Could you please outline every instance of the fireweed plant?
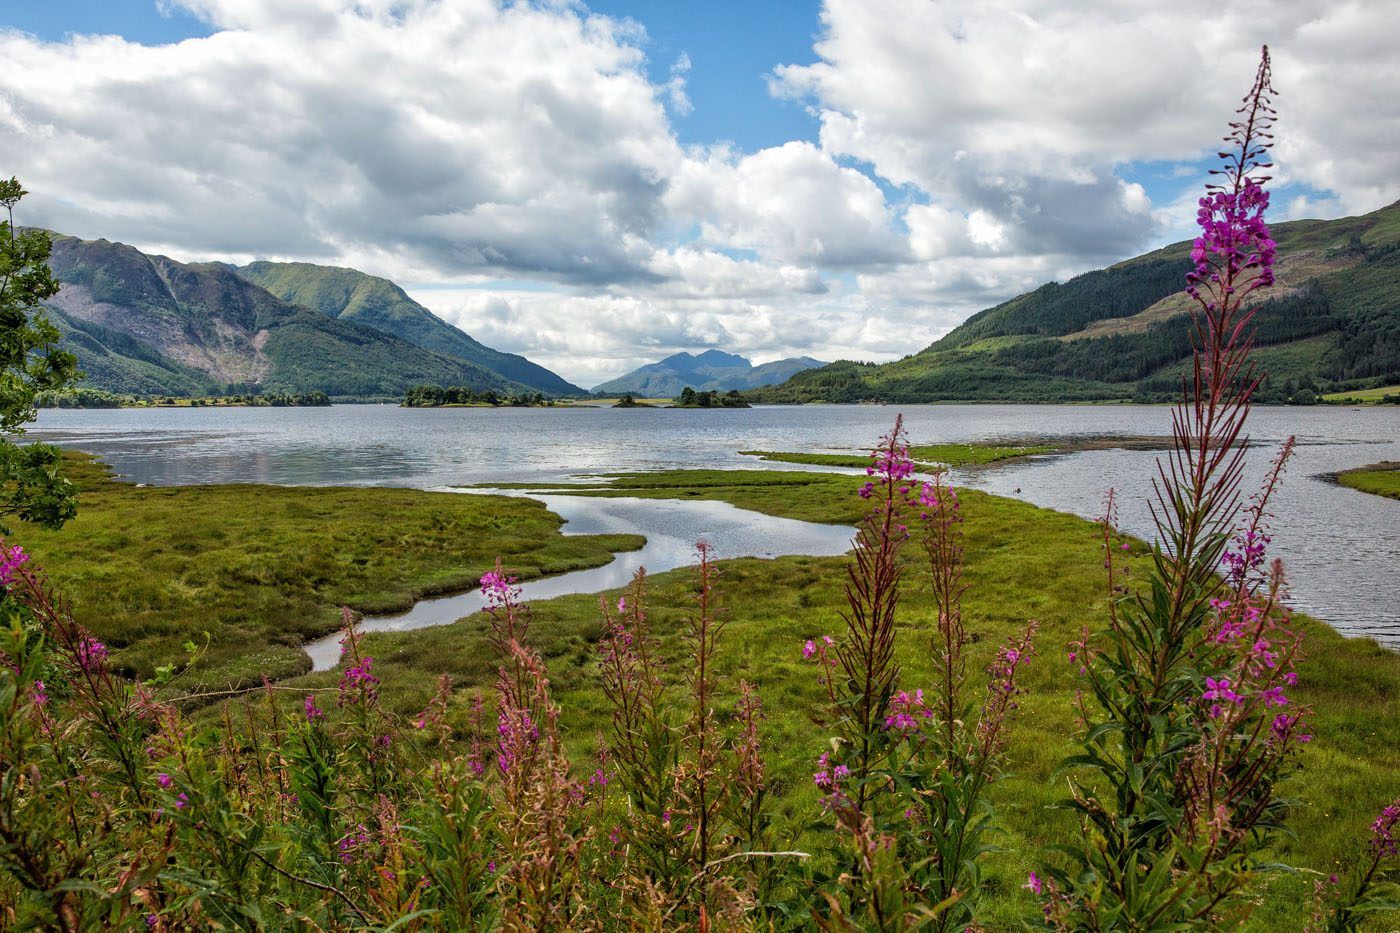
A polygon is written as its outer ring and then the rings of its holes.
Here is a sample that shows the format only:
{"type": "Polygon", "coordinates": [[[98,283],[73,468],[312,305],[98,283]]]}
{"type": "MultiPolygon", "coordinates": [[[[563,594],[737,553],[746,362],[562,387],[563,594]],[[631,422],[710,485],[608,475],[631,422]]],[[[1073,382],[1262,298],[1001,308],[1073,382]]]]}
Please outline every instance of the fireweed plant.
{"type": "Polygon", "coordinates": [[[1281,447],[1260,490],[1246,501],[1240,492],[1246,445],[1245,424],[1260,376],[1252,365],[1249,294],[1272,283],[1275,246],[1263,219],[1270,197],[1264,188],[1273,119],[1269,53],[1265,47],[1253,85],[1230,128],[1219,181],[1201,199],[1187,292],[1197,302],[1193,372],[1173,413],[1173,449],[1158,466],[1153,510],[1158,536],[1146,585],[1128,594],[1116,565],[1112,497],[1103,522],[1105,565],[1111,597],[1108,626],[1071,647],[1081,673],[1082,752],[1069,760],[1069,808],[1080,816],[1084,842],[1058,848],[1065,859],[1030,877],[1026,886],[1041,898],[1044,923],[1062,929],[1177,929],[1237,923],[1249,913],[1264,853],[1283,830],[1289,804],[1278,784],[1294,767],[1298,747],[1309,741],[1307,711],[1289,697],[1301,655],[1299,636],[1291,629],[1282,564],[1267,560],[1269,501],[1294,447],[1291,438],[1281,447]]]}
{"type": "Polygon", "coordinates": [[[846,869],[821,891],[829,909],[814,919],[829,929],[962,929],[972,921],[979,884],[978,859],[990,849],[987,837],[993,815],[985,791],[1001,775],[1008,716],[1016,707],[1018,669],[1031,659],[1035,623],[996,653],[979,706],[966,687],[966,634],[962,619],[963,574],[962,517],[956,491],[936,472],[930,481],[917,480],[900,418],[875,451],[861,495],[874,503],[855,537],[854,560],[848,565],[844,637],[807,640],[801,652],[816,664],[827,699],[817,721],[832,732],[829,749],[820,754],[813,779],[834,824],[846,869]],[[918,532],[932,584],[935,622],[929,647],[937,671],[931,688],[898,689],[899,671],[894,661],[903,547],[918,532]]]}
{"type": "MultiPolygon", "coordinates": [[[[779,826],[774,801],[785,790],[764,764],[764,704],[754,684],[727,679],[726,612],[711,548],[698,545],[692,602],[674,639],[653,630],[644,571],[618,600],[603,599],[595,669],[609,718],[589,761],[569,758],[544,658],[530,640],[530,611],[501,565],[481,578],[496,679],[488,688],[458,689],[444,676],[420,713],[403,719],[381,703],[382,673],[346,611],[339,683],[312,691],[276,684],[223,699],[168,690],[201,659],[195,645],[182,674],[172,662],[145,684],[115,674],[105,645],[80,625],[21,548],[0,544],[0,929],[455,929],[975,929],[979,921],[980,863],[995,841],[991,795],[1005,771],[1008,732],[1036,625],[999,647],[983,678],[968,672],[962,506],[943,473],[916,477],[900,419],[875,450],[861,497],[870,503],[847,568],[842,629],[799,646],[819,683],[814,717],[829,739],[811,767],[820,805],[779,826]],[[927,650],[931,681],[904,684],[898,663],[911,643],[927,650]],[[931,602],[901,604],[901,581],[927,570],[931,602]],[[812,852],[795,851],[783,827],[799,833],[812,852]],[[188,702],[223,700],[191,716],[188,702]]],[[[1082,752],[1068,762],[1069,800],[1083,833],[1024,884],[1042,903],[1033,922],[1063,929],[1180,929],[1235,924],[1247,916],[1264,853],[1282,830],[1288,804],[1277,791],[1308,735],[1307,713],[1289,694],[1301,648],[1291,626],[1281,565],[1267,559],[1269,502],[1293,448],[1285,443],[1258,494],[1241,494],[1245,423],[1254,386],[1245,297],[1273,280],[1263,162],[1272,119],[1267,52],[1232,134],[1222,182],[1203,199],[1189,292],[1199,301],[1194,372],[1173,415],[1175,447],[1156,477],[1158,540],[1145,581],[1128,588],[1110,499],[1101,529],[1110,606],[1107,625],[1070,646],[1081,677],[1082,752]]],[[[1400,798],[1379,813],[1346,874],[1318,879],[1307,929],[1348,932],[1400,899],[1400,798]]]]}

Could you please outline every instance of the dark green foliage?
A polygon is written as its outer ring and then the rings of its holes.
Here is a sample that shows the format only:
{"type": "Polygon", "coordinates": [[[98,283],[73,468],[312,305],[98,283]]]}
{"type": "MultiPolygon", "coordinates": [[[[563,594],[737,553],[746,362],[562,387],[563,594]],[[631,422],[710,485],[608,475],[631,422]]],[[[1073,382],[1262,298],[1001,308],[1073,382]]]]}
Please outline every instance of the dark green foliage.
{"type": "Polygon", "coordinates": [[[491,406],[531,407],[552,404],[541,392],[522,392],[507,396],[490,389],[479,391],[466,386],[442,386],[430,384],[413,386],[405,391],[402,406],[408,407],[477,406],[491,406]]]}
{"type": "Polygon", "coordinates": [[[691,386],[686,386],[677,399],[675,407],[688,408],[746,408],[751,406],[737,390],[731,390],[725,393],[714,390],[697,392],[691,386]]]}
{"type": "Polygon", "coordinates": [[[964,346],[989,337],[1020,334],[1056,336],[1077,332],[1093,321],[1131,316],[1161,299],[1180,291],[1190,264],[1183,258],[1146,258],[1081,275],[1064,284],[1052,282],[1003,304],[976,314],[940,343],[949,348],[964,346]]]}
{"type": "Polygon", "coordinates": [[[6,212],[0,224],[0,520],[11,516],[57,529],[76,513],[74,490],[58,469],[60,456],[57,448],[39,444],[20,446],[13,440],[35,416],[35,399],[40,392],[60,390],[77,378],[75,357],[58,347],[62,335],[40,308],[40,303],[59,290],[47,262],[52,248],[49,236],[41,231],[15,232],[12,210],[26,194],[15,177],[0,183],[0,205],[6,212]]]}

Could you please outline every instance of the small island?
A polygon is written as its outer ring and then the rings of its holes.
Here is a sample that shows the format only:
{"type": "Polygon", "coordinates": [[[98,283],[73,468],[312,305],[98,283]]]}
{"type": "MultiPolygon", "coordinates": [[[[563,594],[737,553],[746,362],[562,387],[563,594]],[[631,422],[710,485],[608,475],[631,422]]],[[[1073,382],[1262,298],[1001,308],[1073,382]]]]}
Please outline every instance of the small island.
{"type": "Polygon", "coordinates": [[[421,408],[460,407],[551,407],[555,403],[540,392],[503,395],[491,389],[478,390],[462,386],[443,386],[425,384],[409,388],[405,393],[400,407],[421,408]]]}
{"type": "Polygon", "coordinates": [[[718,390],[698,391],[687,385],[676,400],[675,408],[747,408],[751,407],[748,401],[735,389],[721,394],[718,390]]]}
{"type": "Polygon", "coordinates": [[[1382,462],[1344,471],[1336,475],[1336,479],[1339,484],[1362,492],[1394,499],[1400,499],[1400,462],[1391,461],[1382,462]]]}

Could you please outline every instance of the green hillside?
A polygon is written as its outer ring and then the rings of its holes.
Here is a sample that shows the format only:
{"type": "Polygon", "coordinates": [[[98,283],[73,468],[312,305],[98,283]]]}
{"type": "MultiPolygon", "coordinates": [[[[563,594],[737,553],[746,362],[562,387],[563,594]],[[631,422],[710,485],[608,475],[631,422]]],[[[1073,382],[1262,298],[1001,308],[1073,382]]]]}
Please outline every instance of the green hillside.
{"type": "Polygon", "coordinates": [[[338,397],[394,396],[419,383],[453,384],[510,394],[526,390],[522,385],[476,363],[430,351],[381,331],[285,302],[221,264],[185,264],[160,256],[148,256],[125,244],[55,236],[51,266],[62,287],[47,305],[92,387],[119,393],[189,395],[231,391],[300,392],[319,390],[338,397]]]}
{"type": "MultiPolygon", "coordinates": [[[[1063,283],[1051,283],[979,313],[922,352],[882,366],[845,361],[796,374],[783,385],[748,392],[750,399],[765,402],[1094,401],[1124,399],[1159,401],[1173,397],[1190,359],[1190,300],[1182,293],[1191,244],[1179,243],[1105,269],[1087,273],[1063,283]]],[[[1279,249],[1275,286],[1259,294],[1255,322],[1258,363],[1270,374],[1257,397],[1263,402],[1310,401],[1320,392],[1391,384],[1400,381],[1400,206],[1399,202],[1367,215],[1330,221],[1300,221],[1273,226],[1279,249]]]]}
{"type": "Polygon", "coordinates": [[[351,269],[303,263],[282,263],[259,261],[237,269],[238,274],[283,300],[312,309],[339,320],[356,323],[400,338],[420,347],[481,365],[529,388],[549,394],[583,394],[583,390],[524,357],[488,348],[462,331],[444,321],[410,297],[394,282],[351,269]]]}

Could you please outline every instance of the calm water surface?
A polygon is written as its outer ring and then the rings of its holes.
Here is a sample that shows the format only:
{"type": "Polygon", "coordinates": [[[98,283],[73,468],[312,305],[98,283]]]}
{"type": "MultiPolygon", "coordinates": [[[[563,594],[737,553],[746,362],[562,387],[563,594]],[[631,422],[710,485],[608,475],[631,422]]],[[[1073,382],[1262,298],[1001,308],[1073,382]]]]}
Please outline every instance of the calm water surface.
{"type": "MultiPolygon", "coordinates": [[[[1169,408],[1146,406],[986,406],[817,406],[716,410],[505,409],[401,409],[394,406],[339,406],[328,409],[148,409],[42,412],[32,436],[99,454],[134,481],[158,484],[249,482],[303,485],[383,485],[434,488],[473,483],[558,482],[590,473],[684,467],[802,469],[738,456],[738,450],[857,450],[869,447],[902,411],[915,444],[1056,436],[1161,435],[1169,431],[1169,408]]],[[[1369,496],[1326,482],[1325,474],[1382,460],[1400,460],[1400,408],[1321,408],[1258,408],[1249,422],[1254,442],[1246,490],[1257,484],[1279,443],[1295,434],[1300,445],[1275,502],[1274,553],[1286,560],[1295,604],[1350,634],[1369,634],[1400,648],[1400,501],[1369,496]]],[[[1124,530],[1148,538],[1152,530],[1147,508],[1154,453],[1112,450],[1038,458],[956,474],[956,482],[1088,517],[1098,516],[1106,489],[1117,487],[1124,530]]],[[[570,532],[582,534],[589,521],[612,521],[611,529],[660,535],[645,525],[662,503],[640,500],[603,518],[574,509],[579,497],[562,497],[550,506],[571,520],[570,532]]],[[[792,539],[802,522],[784,530],[737,509],[726,526],[764,526],[754,546],[729,553],[828,553],[811,541],[792,539]]],[[[674,538],[689,547],[697,535],[675,526],[674,538]]],[[[711,517],[696,513],[697,534],[711,517]]]]}

